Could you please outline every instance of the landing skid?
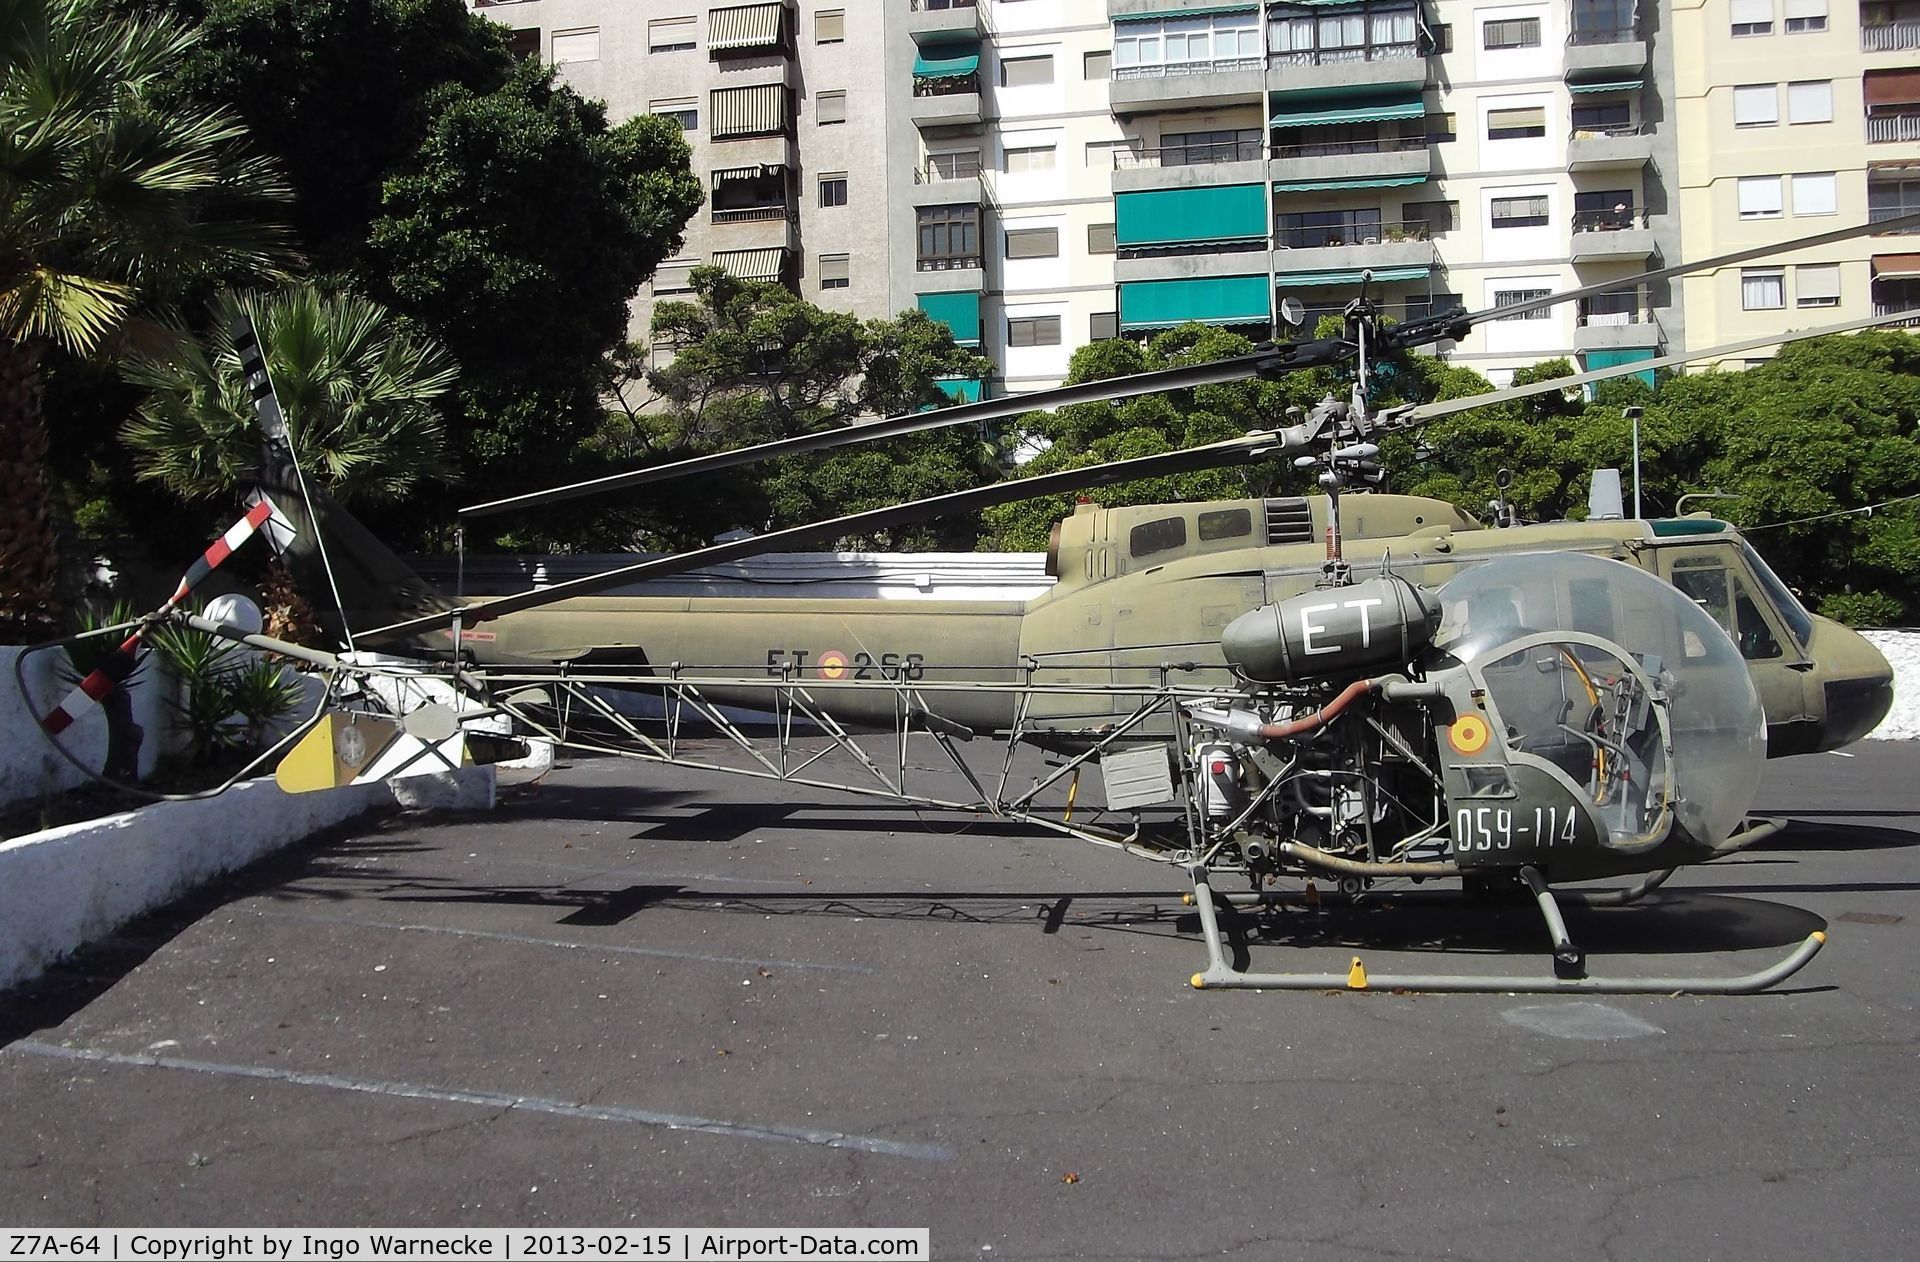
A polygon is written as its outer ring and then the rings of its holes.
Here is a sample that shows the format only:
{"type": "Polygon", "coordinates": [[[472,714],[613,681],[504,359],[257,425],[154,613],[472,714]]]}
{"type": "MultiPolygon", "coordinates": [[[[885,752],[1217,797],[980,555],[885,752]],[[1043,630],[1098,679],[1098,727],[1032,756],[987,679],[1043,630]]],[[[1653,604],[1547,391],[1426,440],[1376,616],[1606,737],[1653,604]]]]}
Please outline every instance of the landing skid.
{"type": "Polygon", "coordinates": [[[1348,973],[1257,973],[1235,969],[1230,963],[1216,908],[1216,897],[1229,904],[1233,899],[1214,895],[1210,885],[1210,872],[1203,864],[1189,868],[1208,958],[1207,970],[1194,974],[1190,983],[1197,989],[1336,990],[1453,993],[1749,994],[1770,988],[1793,975],[1813,959],[1827,940],[1824,931],[1815,931],[1785,958],[1762,970],[1736,977],[1628,977],[1615,979],[1586,977],[1584,953],[1572,942],[1551,890],[1533,868],[1522,869],[1522,874],[1541,909],[1554,948],[1555,976],[1547,977],[1432,974],[1370,975],[1356,956],[1348,973]]]}

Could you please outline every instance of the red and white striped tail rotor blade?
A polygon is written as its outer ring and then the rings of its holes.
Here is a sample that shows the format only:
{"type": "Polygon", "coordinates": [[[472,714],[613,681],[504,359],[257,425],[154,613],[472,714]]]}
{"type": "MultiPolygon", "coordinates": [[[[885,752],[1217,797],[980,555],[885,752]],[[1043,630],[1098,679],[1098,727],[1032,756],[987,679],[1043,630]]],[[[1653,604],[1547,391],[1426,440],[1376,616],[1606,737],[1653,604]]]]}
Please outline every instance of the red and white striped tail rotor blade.
{"type": "MultiPolygon", "coordinates": [[[[59,735],[91,706],[97,704],[129,677],[137,666],[143,639],[150,624],[143,624],[40,721],[43,729],[51,735],[59,735]]],[[[271,502],[262,497],[194,562],[162,609],[169,610],[183,602],[199,584],[265,523],[274,511],[271,502]]]]}

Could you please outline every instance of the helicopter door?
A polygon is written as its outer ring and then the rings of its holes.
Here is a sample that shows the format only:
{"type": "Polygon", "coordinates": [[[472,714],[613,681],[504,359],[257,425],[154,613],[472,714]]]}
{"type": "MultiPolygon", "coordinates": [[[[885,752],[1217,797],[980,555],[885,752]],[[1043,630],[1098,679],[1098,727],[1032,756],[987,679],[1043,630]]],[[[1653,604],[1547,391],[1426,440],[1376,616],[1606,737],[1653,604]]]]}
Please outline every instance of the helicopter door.
{"type": "Polygon", "coordinates": [[[1801,659],[1787,630],[1774,617],[1767,603],[1756,596],[1757,586],[1723,549],[1667,553],[1663,561],[1671,584],[1707,612],[1726,631],[1746,661],[1763,704],[1770,725],[1818,720],[1819,711],[1808,694],[1810,676],[1796,667],[1801,659]]]}

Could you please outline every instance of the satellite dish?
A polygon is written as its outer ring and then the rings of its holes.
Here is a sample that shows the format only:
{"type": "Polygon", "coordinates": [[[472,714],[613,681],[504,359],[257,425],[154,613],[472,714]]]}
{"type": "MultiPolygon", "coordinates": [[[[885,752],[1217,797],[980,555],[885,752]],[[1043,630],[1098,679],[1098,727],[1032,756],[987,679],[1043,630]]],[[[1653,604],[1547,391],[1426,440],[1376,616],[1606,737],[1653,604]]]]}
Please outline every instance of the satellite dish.
{"type": "Polygon", "coordinates": [[[1305,312],[1303,305],[1297,298],[1290,296],[1283,299],[1280,304],[1280,318],[1289,327],[1298,327],[1304,322],[1305,312]]]}

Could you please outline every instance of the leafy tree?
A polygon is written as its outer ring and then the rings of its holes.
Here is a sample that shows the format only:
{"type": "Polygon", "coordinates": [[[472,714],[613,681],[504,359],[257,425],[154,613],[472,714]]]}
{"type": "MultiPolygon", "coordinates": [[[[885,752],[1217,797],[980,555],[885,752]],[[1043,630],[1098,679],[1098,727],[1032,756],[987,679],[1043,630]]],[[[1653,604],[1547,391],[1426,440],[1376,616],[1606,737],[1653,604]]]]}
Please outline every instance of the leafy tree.
{"type": "MultiPolygon", "coordinates": [[[[441,401],[457,462],[477,496],[515,490],[557,474],[575,446],[599,425],[602,360],[628,336],[628,303],[659,261],[679,248],[681,228],[703,199],[682,131],[672,120],[647,115],[609,126],[605,108],[558,83],[551,68],[512,55],[504,27],[468,13],[460,0],[207,0],[203,46],[180,70],[180,91],[237,109],[285,162],[302,197],[299,225],[320,267],[344,273],[352,288],[421,323],[465,366],[457,392],[441,401]]],[[[415,528],[445,507],[425,488],[408,501],[415,528]]]]}
{"type": "Polygon", "coordinates": [[[125,375],[150,392],[122,437],[135,452],[139,475],[190,499],[230,498],[258,464],[259,441],[253,404],[230,330],[243,311],[252,316],[293,445],[307,476],[343,503],[392,500],[408,494],[422,479],[449,476],[443,427],[432,402],[452,388],[458,372],[434,340],[406,329],[380,305],[354,295],[327,295],[308,284],[262,296],[222,293],[213,305],[209,346],[184,336],[163,352],[131,361],[125,375]]]}
{"type": "MultiPolygon", "coordinates": [[[[708,266],[692,272],[693,301],[661,303],[654,312],[655,345],[676,348],[671,364],[646,370],[636,349],[623,357],[624,374],[612,391],[626,404],[584,452],[603,471],[629,466],[637,456],[652,464],[833,428],[870,416],[897,415],[948,403],[940,378],[981,378],[992,365],[955,344],[948,328],[913,310],[887,321],[823,311],[776,284],[740,280],[708,266]]],[[[640,507],[595,505],[590,519],[573,519],[595,543],[616,546],[690,547],[730,528],[777,529],[977,485],[997,475],[993,449],[973,427],[959,426],[873,446],[793,457],[693,482],[643,488],[630,496],[640,507]]],[[[978,536],[978,522],[958,519],[845,540],[848,545],[972,547],[978,536]]]]}
{"type": "Polygon", "coordinates": [[[146,304],[210,275],[278,274],[288,259],[288,237],[269,220],[289,193],[271,165],[248,152],[244,126],[228,110],[159,100],[162,79],[194,45],[195,31],[170,17],[117,15],[99,0],[0,0],[0,497],[0,573],[0,638],[50,630],[56,609],[55,552],[46,464],[47,432],[42,408],[41,363],[51,351],[113,355],[146,304]]]}

